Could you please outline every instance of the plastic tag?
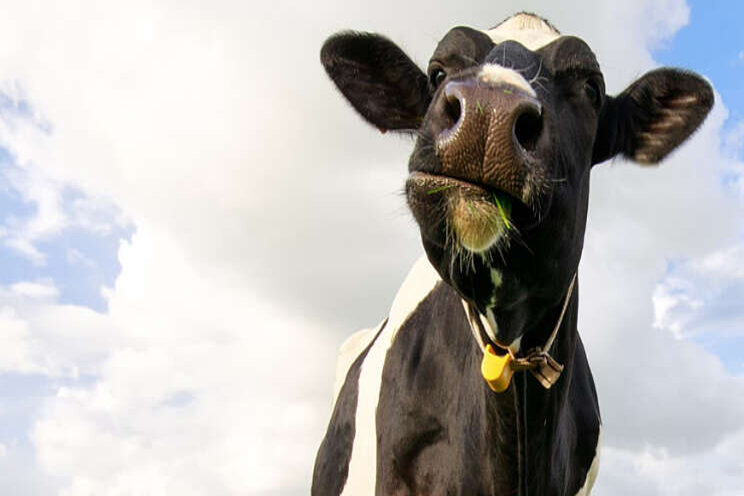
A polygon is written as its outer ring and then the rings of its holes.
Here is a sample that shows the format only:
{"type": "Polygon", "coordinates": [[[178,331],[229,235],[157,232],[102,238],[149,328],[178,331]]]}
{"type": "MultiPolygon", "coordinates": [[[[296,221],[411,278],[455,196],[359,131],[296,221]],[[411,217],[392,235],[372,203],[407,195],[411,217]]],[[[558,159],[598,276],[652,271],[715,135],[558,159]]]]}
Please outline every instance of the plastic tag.
{"type": "Polygon", "coordinates": [[[502,356],[496,354],[492,346],[488,344],[485,349],[481,366],[481,372],[483,377],[493,391],[499,394],[508,388],[514,373],[511,366],[512,358],[508,353],[502,356]]]}

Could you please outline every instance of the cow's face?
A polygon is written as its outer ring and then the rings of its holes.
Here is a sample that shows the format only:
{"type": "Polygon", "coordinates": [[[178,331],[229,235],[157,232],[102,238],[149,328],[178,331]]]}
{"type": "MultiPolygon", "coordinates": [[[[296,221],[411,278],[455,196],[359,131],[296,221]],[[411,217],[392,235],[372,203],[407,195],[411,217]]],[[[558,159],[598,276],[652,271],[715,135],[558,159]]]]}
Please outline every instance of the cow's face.
{"type": "Polygon", "coordinates": [[[415,131],[417,138],[409,163],[410,175],[406,183],[407,201],[419,226],[428,257],[444,279],[488,318],[491,338],[502,344],[518,343],[530,323],[539,321],[545,308],[553,308],[562,298],[579,262],[583,244],[591,166],[620,153],[642,164],[655,164],[688,137],[705,118],[713,102],[712,90],[700,76],[666,68],[648,73],[615,98],[605,95],[603,76],[592,50],[579,38],[562,36],[543,19],[522,13],[486,32],[464,27],[453,28],[439,43],[429,62],[427,73],[423,73],[395,44],[377,34],[343,33],[328,39],[320,56],[329,75],[360,114],[381,130],[415,131]]]}

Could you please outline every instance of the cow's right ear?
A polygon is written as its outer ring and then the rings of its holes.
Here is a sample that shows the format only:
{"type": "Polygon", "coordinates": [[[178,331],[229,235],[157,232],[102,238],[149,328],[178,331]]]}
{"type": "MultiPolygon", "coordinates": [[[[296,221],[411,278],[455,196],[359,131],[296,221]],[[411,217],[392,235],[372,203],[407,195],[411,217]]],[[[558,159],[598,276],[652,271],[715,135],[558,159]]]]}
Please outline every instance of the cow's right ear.
{"type": "Polygon", "coordinates": [[[428,89],[428,78],[400,48],[387,38],[374,33],[342,32],[331,37],[324,44],[321,50],[321,62],[331,79],[356,110],[369,122],[384,132],[388,130],[415,130],[420,127],[431,99],[428,89]]]}

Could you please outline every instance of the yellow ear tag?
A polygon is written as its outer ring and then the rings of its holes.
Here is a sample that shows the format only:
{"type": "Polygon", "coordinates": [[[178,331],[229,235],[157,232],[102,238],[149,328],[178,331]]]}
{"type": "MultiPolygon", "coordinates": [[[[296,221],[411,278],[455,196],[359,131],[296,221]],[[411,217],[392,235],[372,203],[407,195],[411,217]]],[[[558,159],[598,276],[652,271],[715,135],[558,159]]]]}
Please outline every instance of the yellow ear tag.
{"type": "Polygon", "coordinates": [[[497,355],[489,343],[486,347],[481,366],[481,372],[483,377],[493,391],[497,393],[501,393],[507,389],[513,376],[513,370],[511,366],[512,358],[509,352],[502,356],[497,355]]]}

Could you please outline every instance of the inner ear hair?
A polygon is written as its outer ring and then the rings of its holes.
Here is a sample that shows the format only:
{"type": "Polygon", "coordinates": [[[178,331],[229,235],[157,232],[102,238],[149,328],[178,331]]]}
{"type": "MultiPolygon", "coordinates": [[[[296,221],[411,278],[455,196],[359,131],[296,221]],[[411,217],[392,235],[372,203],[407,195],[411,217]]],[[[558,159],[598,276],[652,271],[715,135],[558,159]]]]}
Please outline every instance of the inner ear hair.
{"type": "Polygon", "coordinates": [[[658,163],[683,142],[702,124],[714,104],[714,95],[710,84],[701,77],[691,72],[678,69],[662,68],[650,72],[635,82],[616,99],[627,119],[620,119],[632,128],[626,131],[626,149],[621,151],[637,163],[647,165],[658,163]]]}

